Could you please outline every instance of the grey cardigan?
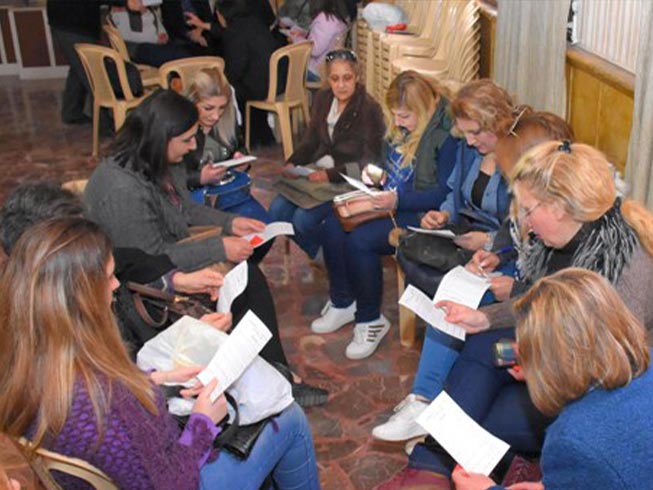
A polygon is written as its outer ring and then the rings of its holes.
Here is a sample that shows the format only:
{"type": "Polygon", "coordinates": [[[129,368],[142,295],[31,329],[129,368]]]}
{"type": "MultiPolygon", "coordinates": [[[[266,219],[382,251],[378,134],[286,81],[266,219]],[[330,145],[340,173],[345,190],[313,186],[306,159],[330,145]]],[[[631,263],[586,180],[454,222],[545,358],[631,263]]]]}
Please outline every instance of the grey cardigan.
{"type": "MultiPolygon", "coordinates": [[[[653,337],[653,298],[652,294],[653,288],[653,259],[640,244],[634,251],[629,263],[625,267],[615,287],[620,296],[631,311],[644,325],[649,333],[649,344],[653,337]]],[[[512,298],[507,301],[486,306],[479,309],[486,314],[490,322],[490,329],[510,327],[515,325],[515,318],[513,308],[513,303],[516,298],[512,298]]]]}
{"type": "Polygon", "coordinates": [[[160,187],[129,168],[120,167],[113,159],[109,158],[101,163],[92,174],[86,187],[84,199],[88,208],[88,216],[100,225],[107,232],[115,247],[129,247],[138,248],[150,254],[167,254],[176,266],[185,271],[192,271],[226,259],[222,237],[213,237],[195,242],[180,244],[176,242],[189,236],[189,226],[221,226],[225,235],[231,232],[231,222],[236,215],[215,210],[191,201],[185,186],[185,173],[182,165],[175,166],[172,173],[174,184],[182,200],[181,210],[174,206],[160,187]]]}

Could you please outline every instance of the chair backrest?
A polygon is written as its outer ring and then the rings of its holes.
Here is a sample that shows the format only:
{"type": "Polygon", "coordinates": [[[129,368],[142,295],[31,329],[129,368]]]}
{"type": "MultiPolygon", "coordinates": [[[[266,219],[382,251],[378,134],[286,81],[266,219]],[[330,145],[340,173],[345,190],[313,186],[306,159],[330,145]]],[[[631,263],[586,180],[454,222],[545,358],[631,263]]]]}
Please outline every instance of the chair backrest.
{"type": "Polygon", "coordinates": [[[306,73],[308,62],[312,49],[312,41],[302,41],[278,49],[270,56],[270,69],[269,73],[270,77],[267,101],[272,103],[276,100],[279,65],[282,59],[287,58],[287,72],[286,85],[282,95],[283,100],[286,102],[303,100],[306,93],[306,73]]]}
{"type": "Polygon", "coordinates": [[[159,69],[161,80],[161,86],[165,88],[169,88],[171,76],[176,75],[181,79],[181,90],[185,90],[188,85],[195,76],[198,71],[207,68],[216,68],[223,73],[225,64],[223,58],[215,56],[201,56],[199,57],[192,57],[175,60],[164,63],[159,69]]]}
{"type": "Polygon", "coordinates": [[[126,61],[131,61],[126,44],[118,28],[109,21],[102,27],[107,34],[110,43],[114,50],[119,53],[122,58],[126,61]]]}
{"type": "MultiPolygon", "coordinates": [[[[83,460],[76,458],[68,457],[39,447],[34,453],[34,457],[30,462],[32,467],[47,490],[60,490],[61,488],[55,481],[50,474],[51,471],[55,470],[78,478],[87,482],[97,490],[119,490],[118,488],[107,475],[97,468],[83,460]]],[[[25,448],[30,448],[31,443],[22,437],[19,441],[25,448]]]]}
{"type": "Polygon", "coordinates": [[[108,76],[104,61],[109,58],[115,63],[121,88],[124,95],[125,100],[131,100],[135,98],[129,85],[124,60],[115,50],[103,46],[81,43],[77,43],[75,48],[81,60],[92,90],[96,102],[105,107],[114,105],[118,100],[115,95],[108,76]]]}

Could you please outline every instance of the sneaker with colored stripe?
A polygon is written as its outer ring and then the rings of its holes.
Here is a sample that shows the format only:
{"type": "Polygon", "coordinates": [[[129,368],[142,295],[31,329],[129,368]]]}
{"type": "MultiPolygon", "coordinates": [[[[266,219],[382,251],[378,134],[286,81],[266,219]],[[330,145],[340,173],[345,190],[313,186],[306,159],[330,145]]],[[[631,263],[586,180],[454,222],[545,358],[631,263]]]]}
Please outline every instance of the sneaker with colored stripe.
{"type": "Polygon", "coordinates": [[[390,327],[390,322],[382,314],[379,319],[370,322],[360,323],[356,323],[354,330],[354,337],[346,349],[346,357],[353,360],[362,359],[368,357],[374,353],[382,339],[387,333],[390,327]]]}

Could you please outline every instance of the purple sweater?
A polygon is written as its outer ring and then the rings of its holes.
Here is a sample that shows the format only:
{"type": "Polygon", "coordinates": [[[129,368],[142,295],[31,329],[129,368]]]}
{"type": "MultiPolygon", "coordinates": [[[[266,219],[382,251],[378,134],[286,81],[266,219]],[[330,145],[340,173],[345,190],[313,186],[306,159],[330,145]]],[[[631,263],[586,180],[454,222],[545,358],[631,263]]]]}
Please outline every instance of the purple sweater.
{"type": "MultiPolygon", "coordinates": [[[[158,416],[151,415],[124,386],[114,382],[110,410],[104,424],[104,437],[97,447],[98,435],[93,408],[84,383],[76,383],[70,414],[61,432],[55,440],[46,442],[45,447],[62,454],[82,459],[97,467],[107,474],[119,488],[134,490],[140,489],[173,490],[191,489],[196,490],[199,486],[199,471],[212,453],[212,443],[219,430],[206,415],[192,414],[183,432],[178,427],[177,423],[167,412],[165,401],[160,390],[155,388],[158,416]]],[[[57,481],[66,489],[90,489],[83,481],[57,473],[57,481]]]]}

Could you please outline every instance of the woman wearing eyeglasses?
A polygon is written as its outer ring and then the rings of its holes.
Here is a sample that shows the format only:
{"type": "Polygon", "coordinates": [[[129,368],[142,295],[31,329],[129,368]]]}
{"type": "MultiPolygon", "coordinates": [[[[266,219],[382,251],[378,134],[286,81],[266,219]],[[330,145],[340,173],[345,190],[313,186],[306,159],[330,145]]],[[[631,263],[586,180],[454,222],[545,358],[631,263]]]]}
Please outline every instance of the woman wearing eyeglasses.
{"type": "MultiPolygon", "coordinates": [[[[602,153],[587,145],[564,142],[549,142],[536,146],[522,158],[510,176],[518,211],[518,220],[532,233],[532,240],[520,253],[521,282],[527,289],[538,279],[570,267],[582,268],[598,273],[609,281],[638,320],[648,329],[653,328],[653,303],[649,300],[653,285],[653,214],[635,201],[618,197],[612,168],[602,153]]],[[[454,365],[445,385],[446,391],[466,412],[488,430],[509,443],[515,452],[536,453],[540,450],[545,426],[552,422],[532,406],[525,390],[510,373],[494,366],[491,345],[502,338],[514,338],[514,298],[475,310],[450,302],[436,304],[447,311],[446,320],[462,326],[468,334],[464,347],[454,365]]],[[[440,450],[436,455],[443,472],[451,471],[454,462],[440,450]]]]}
{"type": "MultiPolygon", "coordinates": [[[[650,414],[653,409],[653,373],[650,368],[650,350],[646,342],[646,333],[639,319],[630,312],[619,295],[606,280],[595,273],[580,269],[567,269],[538,281],[527,294],[515,303],[520,364],[533,403],[544,413],[558,417],[547,430],[540,461],[543,477],[540,483],[522,483],[520,488],[556,490],[586,488],[619,489],[640,489],[650,478],[650,462],[653,457],[653,439],[650,435],[650,414]]],[[[489,477],[458,470],[452,474],[457,490],[474,490],[499,489],[489,477]]]]}
{"type": "MultiPolygon", "coordinates": [[[[310,123],[300,143],[288,160],[283,175],[290,178],[296,178],[292,173],[294,167],[315,164],[315,171],[307,177],[308,181],[318,183],[335,183],[343,181],[340,172],[359,179],[362,165],[380,160],[384,126],[382,108],[366,91],[364,86],[358,83],[358,63],[354,51],[344,49],[329,52],[325,58],[327,77],[329,87],[318,92],[314,98],[310,123]]],[[[273,201],[269,209],[272,220],[293,222],[295,230],[294,241],[312,258],[316,257],[319,247],[319,228],[325,217],[332,212],[330,201],[309,209],[303,209],[279,194],[273,201]]]]}

